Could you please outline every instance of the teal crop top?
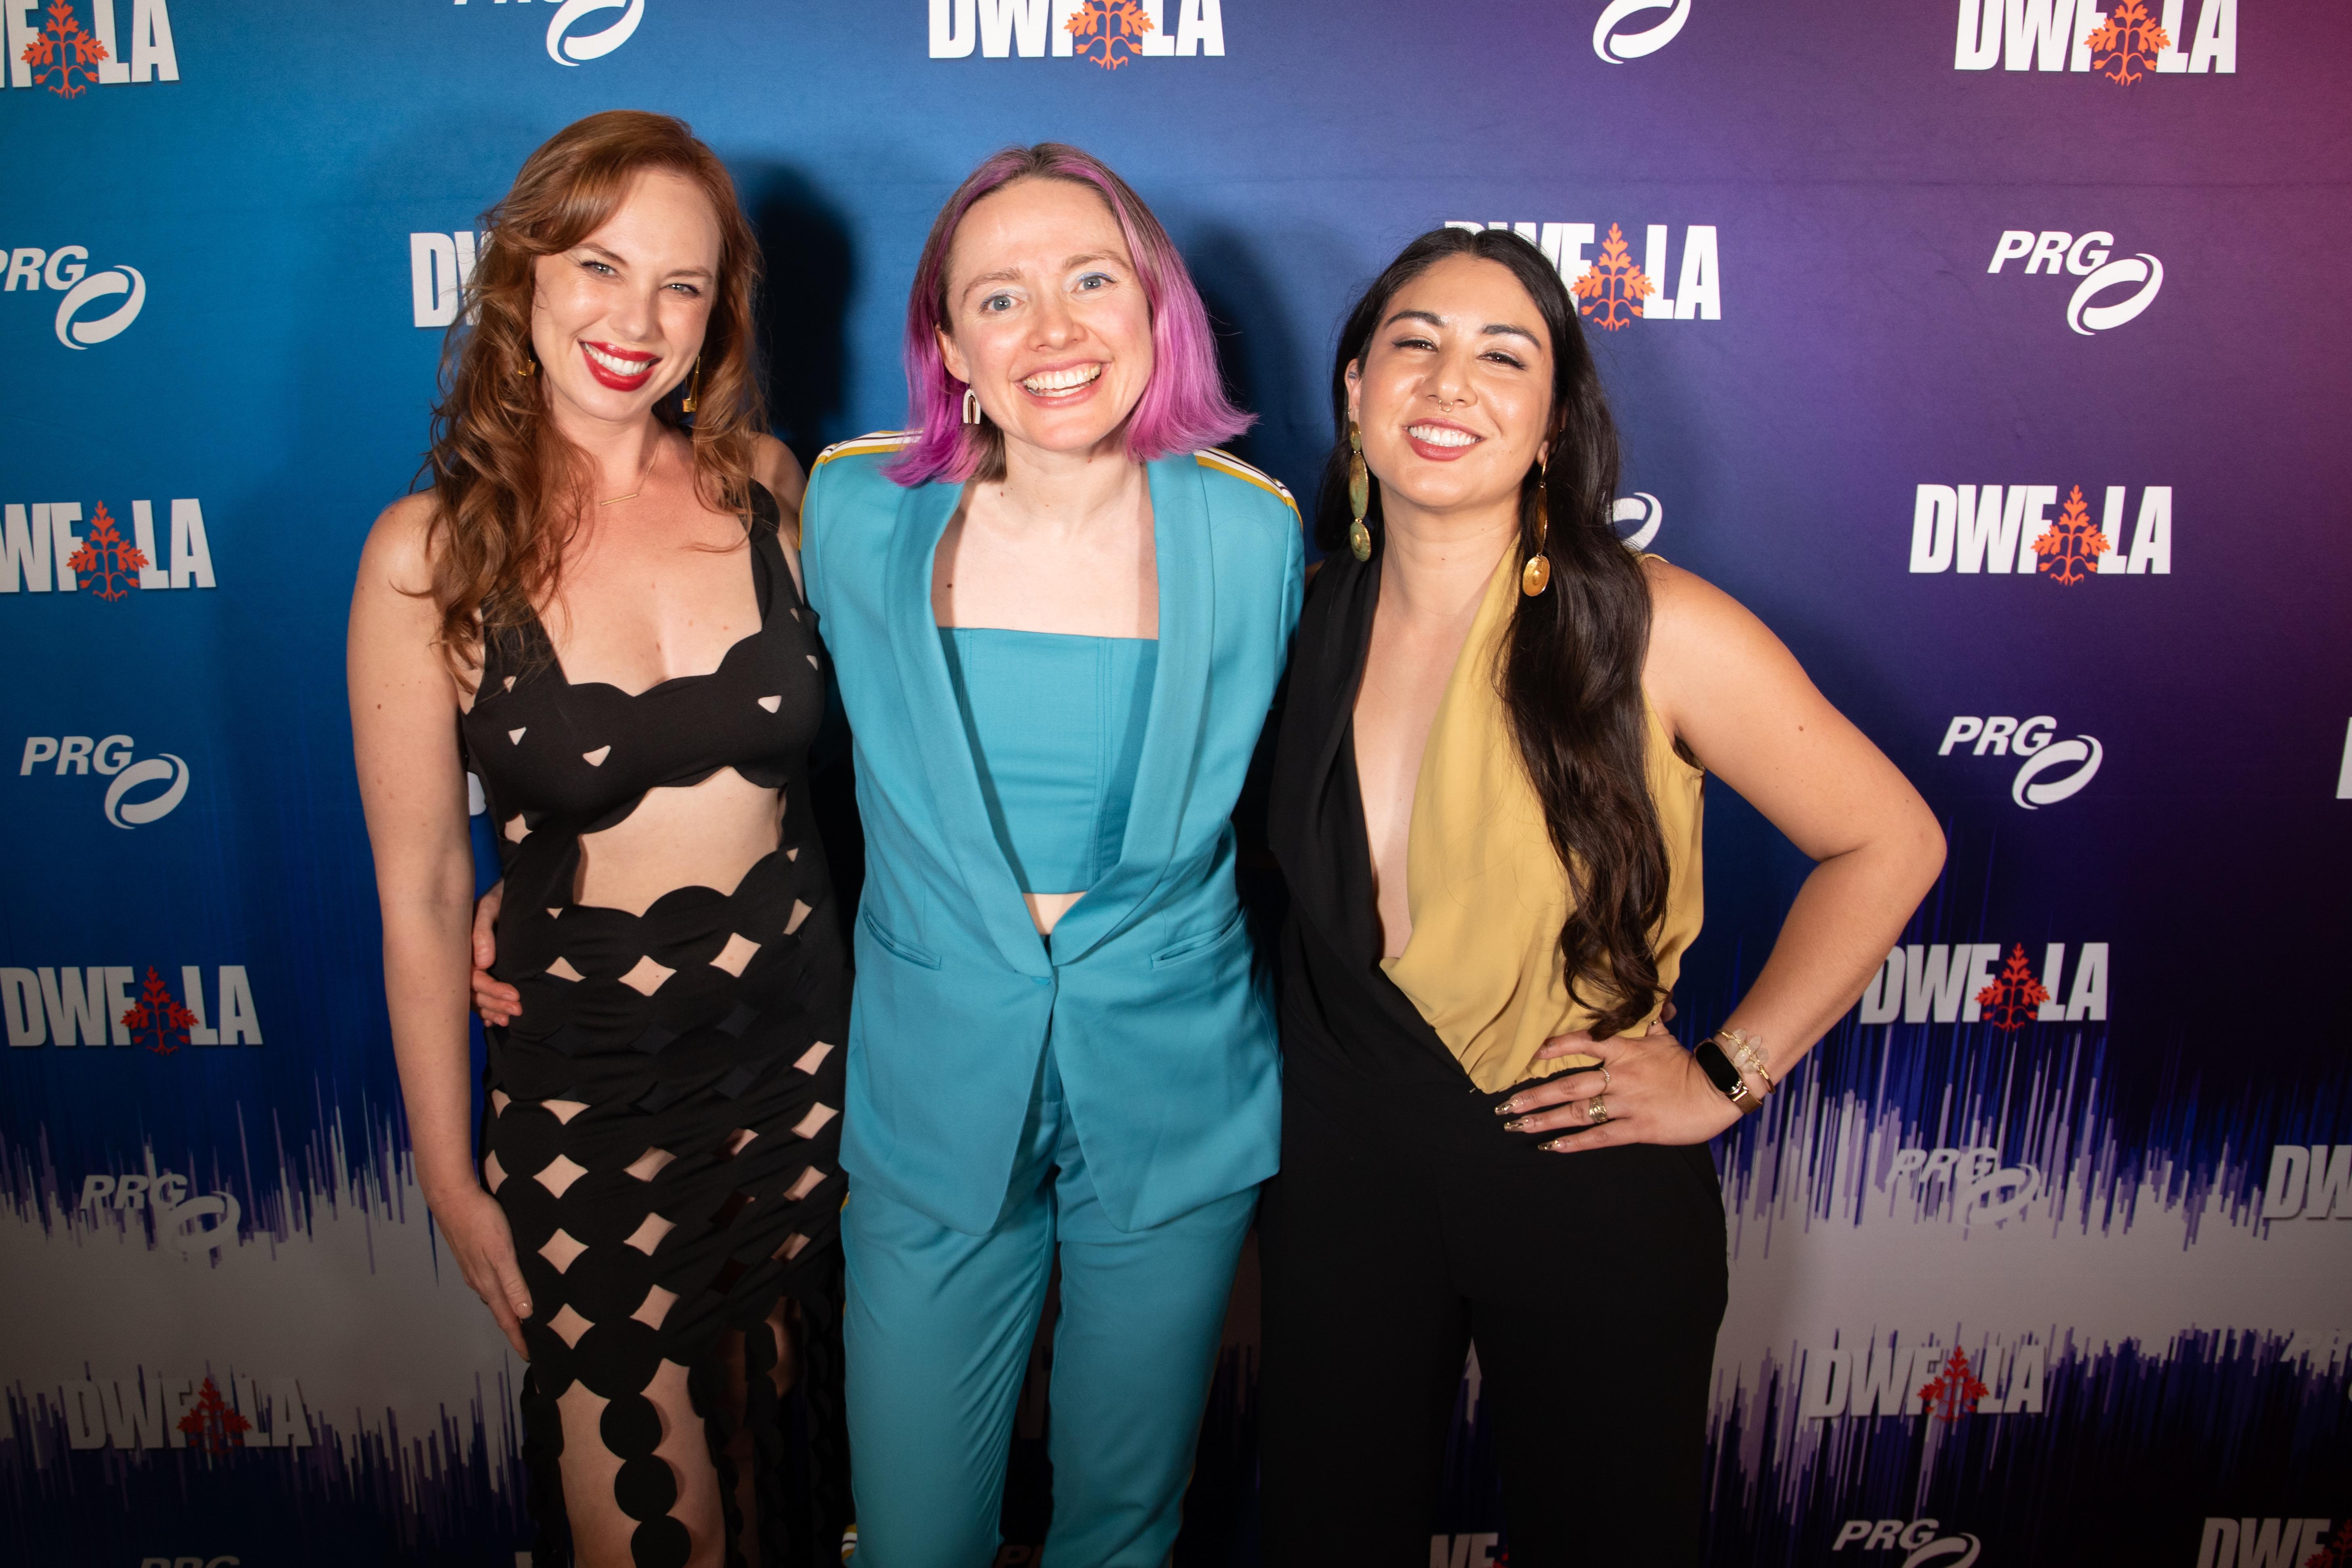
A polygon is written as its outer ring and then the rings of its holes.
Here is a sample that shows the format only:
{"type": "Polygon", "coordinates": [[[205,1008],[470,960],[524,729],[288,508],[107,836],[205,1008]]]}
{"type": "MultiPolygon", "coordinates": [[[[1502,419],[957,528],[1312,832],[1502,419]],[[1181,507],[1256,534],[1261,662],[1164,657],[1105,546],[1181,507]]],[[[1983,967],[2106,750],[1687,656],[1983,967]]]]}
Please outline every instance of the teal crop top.
{"type": "Polygon", "coordinates": [[[1157,662],[1158,642],[997,629],[941,627],[940,639],[992,825],[1024,893],[1084,893],[1111,869],[1119,857],[1140,756],[1157,662]]]}

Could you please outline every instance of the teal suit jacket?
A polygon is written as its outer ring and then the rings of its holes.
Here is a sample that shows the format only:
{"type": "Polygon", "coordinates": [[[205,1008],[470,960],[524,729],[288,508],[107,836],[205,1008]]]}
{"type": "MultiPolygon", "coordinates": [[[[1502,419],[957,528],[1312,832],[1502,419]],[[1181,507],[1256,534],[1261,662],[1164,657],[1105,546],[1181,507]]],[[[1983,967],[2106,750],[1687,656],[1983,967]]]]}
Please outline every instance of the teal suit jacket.
{"type": "Polygon", "coordinates": [[[1281,486],[1221,453],[1191,454],[1150,464],[1160,612],[1158,660],[1138,777],[1119,859],[1044,939],[1035,929],[991,823],[932,614],[932,558],[961,494],[951,483],[900,488],[881,472],[905,438],[883,435],[841,444],[818,457],[803,505],[803,570],[850,718],[867,869],[858,916],[842,1158],[855,1184],[878,1189],[957,1231],[984,1235],[998,1222],[1049,1033],[1069,1113],[1105,1212],[1123,1230],[1148,1228],[1264,1181],[1278,1166],[1279,1074],[1276,1030],[1234,885],[1233,810],[1286,660],[1301,599],[1305,553],[1297,511],[1281,486]]]}

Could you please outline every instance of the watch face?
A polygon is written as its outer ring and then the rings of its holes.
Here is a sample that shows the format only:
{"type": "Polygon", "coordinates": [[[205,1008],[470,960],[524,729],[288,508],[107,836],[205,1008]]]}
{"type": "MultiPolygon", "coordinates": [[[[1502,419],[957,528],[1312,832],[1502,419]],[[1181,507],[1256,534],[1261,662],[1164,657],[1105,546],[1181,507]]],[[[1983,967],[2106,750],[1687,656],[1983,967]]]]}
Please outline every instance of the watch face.
{"type": "Polygon", "coordinates": [[[1703,1041],[1695,1053],[1702,1069],[1719,1091],[1736,1102],[1746,1094],[1747,1087],[1738,1071],[1713,1040],[1703,1041]]]}

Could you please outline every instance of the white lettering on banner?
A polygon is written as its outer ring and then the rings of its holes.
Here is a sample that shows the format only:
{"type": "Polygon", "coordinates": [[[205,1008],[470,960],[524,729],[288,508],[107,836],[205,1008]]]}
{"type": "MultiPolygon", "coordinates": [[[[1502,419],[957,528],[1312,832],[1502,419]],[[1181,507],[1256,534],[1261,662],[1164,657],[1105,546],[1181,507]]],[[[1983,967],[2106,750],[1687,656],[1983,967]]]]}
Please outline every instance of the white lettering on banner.
{"type": "Polygon", "coordinates": [[[1580,300],[1580,311],[1607,330],[1623,325],[1627,317],[1647,320],[1719,320],[1722,309],[1718,230],[1714,225],[1692,225],[1684,229],[1675,295],[1664,295],[1663,282],[1675,260],[1671,225],[1645,225],[1643,265],[1634,267],[1620,225],[1612,223],[1605,238],[1597,238],[1598,225],[1592,223],[1446,220],[1445,227],[1474,231],[1507,228],[1537,245],[1580,300]],[[1600,255],[1587,256],[1586,248],[1600,244],[1600,255]]]}
{"type": "Polygon", "coordinates": [[[145,275],[138,268],[119,263],[91,270],[89,247],[77,243],[52,247],[0,246],[0,293],[62,293],[52,321],[55,338],[68,349],[79,351],[116,338],[134,323],[143,308],[147,292],[145,275]],[[121,296],[122,301],[100,313],[87,313],[86,307],[121,296]]]}
{"type": "Polygon", "coordinates": [[[1953,1421],[1970,1415],[2039,1414],[2043,1408],[2047,1352],[2040,1336],[2029,1333],[2009,1342],[1988,1335],[1977,1342],[1973,1354],[1961,1346],[1944,1347],[1933,1333],[1908,1343],[1899,1333],[1872,1333],[1858,1345],[1834,1334],[1831,1345],[1806,1351],[1798,1412],[1799,1419],[1827,1419],[1846,1416],[1928,1415],[1953,1421]]]}
{"type": "Polygon", "coordinates": [[[2123,87],[2136,84],[2149,74],[2234,74],[2238,0],[2200,0],[2192,40],[2183,48],[2187,0],[2110,0],[2106,11],[2096,9],[2097,0],[1959,0],[1953,68],[1962,71],[1988,70],[2095,73],[2123,87]]]}
{"type": "Polygon", "coordinates": [[[224,1384],[208,1372],[194,1376],[162,1375],[142,1366],[125,1378],[62,1378],[35,1390],[37,1401],[54,1404],[63,1416],[69,1448],[81,1451],[111,1447],[119,1450],[192,1448],[217,1452],[233,1448],[306,1448],[316,1442],[299,1382],[295,1377],[229,1373],[224,1384]]]}
{"type": "Polygon", "coordinates": [[[152,1151],[146,1156],[144,1172],[127,1171],[115,1175],[95,1173],[85,1176],[76,1213],[89,1217],[136,1212],[152,1218],[155,1245],[167,1245],[186,1255],[210,1255],[238,1239],[242,1208],[239,1200],[226,1190],[191,1196],[189,1178],[167,1170],[157,1170],[152,1151]]]}
{"type": "Polygon", "coordinates": [[[2143,485],[2127,549],[2124,542],[2128,486],[2105,486],[2100,518],[2094,521],[2081,485],[2071,486],[2063,502],[2056,486],[1946,485],[1924,483],[1916,487],[1908,568],[1912,574],[2042,575],[2065,587],[2097,575],[2170,575],[2173,486],[2143,485]]]}
{"type": "Polygon", "coordinates": [[[1902,1181],[1923,1218],[1937,1216],[1969,1226],[1999,1224],[2022,1216],[2042,1186],[2038,1169],[2031,1164],[2004,1165],[1999,1150],[1988,1147],[1963,1149],[1945,1148],[1907,1148],[1895,1152],[1881,1187],[1886,1189],[1902,1181]]]}
{"type": "Polygon", "coordinates": [[[170,502],[168,556],[158,555],[152,501],[131,501],[132,537],[123,538],[119,521],[101,501],[95,504],[87,537],[73,531],[85,517],[80,502],[7,503],[0,507],[0,594],[90,591],[102,601],[121,601],[131,586],[144,591],[216,588],[217,581],[200,500],[183,497],[170,502]]]}
{"type": "Polygon", "coordinates": [[[2352,1145],[2275,1145],[2263,1195],[2262,1216],[2264,1220],[2352,1218],[2352,1145]]]}
{"type": "Polygon", "coordinates": [[[928,0],[928,55],[931,59],[1083,57],[1104,68],[1118,69],[1135,58],[1223,57],[1226,52],[1222,0],[928,0]]]}
{"type": "Polygon", "coordinates": [[[54,775],[98,773],[113,780],[104,792],[102,810],[106,820],[116,828],[133,829],[160,820],[178,807],[187,792],[191,771],[184,759],[168,752],[134,761],[134,737],[119,732],[94,740],[89,736],[26,737],[18,776],[29,776],[37,766],[55,759],[54,775]],[[133,794],[152,784],[162,789],[132,800],[133,794]]]}
{"type": "Polygon", "coordinates": [[[1843,1551],[1850,1543],[1864,1551],[1901,1550],[1910,1553],[1903,1568],[1923,1568],[1931,1563],[1937,1568],[1967,1568],[1977,1561],[1982,1544],[1977,1536],[1964,1532],[1939,1537],[1940,1521],[1930,1517],[1917,1520],[1849,1520],[1843,1522],[1830,1550],[1843,1551]]]}
{"type": "Polygon", "coordinates": [[[2015,805],[2029,810],[2061,801],[2081,792],[2095,778],[2104,758],[2104,748],[2096,737],[2082,734],[2064,740],[2055,739],[2056,720],[2046,715],[2020,719],[2005,716],[1957,716],[1950,720],[1936,755],[1948,758],[1957,747],[1974,740],[1972,757],[2015,755],[2022,759],[2010,790],[2015,805]]]}
{"type": "Polygon", "coordinates": [[[2196,1568],[2302,1568],[2305,1563],[2318,1564],[2332,1561],[2326,1552],[2332,1520],[2324,1518],[2210,1518],[2204,1519],[2196,1568]]]}
{"type": "Polygon", "coordinates": [[[420,232],[409,235],[413,311],[414,324],[419,328],[446,328],[456,321],[466,287],[471,280],[480,248],[487,244],[488,235],[467,228],[449,233],[420,232]]]}
{"type": "Polygon", "coordinates": [[[261,1045],[264,1040],[246,966],[224,964],[215,970],[218,1028],[208,1022],[202,967],[180,966],[181,995],[175,998],[156,967],[147,967],[143,983],[133,967],[0,967],[0,1007],[10,1048],[143,1045],[153,1054],[174,1054],[181,1046],[261,1045]]]}
{"type": "Polygon", "coordinates": [[[2340,766],[2336,795],[2336,800],[2352,800],[2352,721],[2347,721],[2345,749],[2340,766]]]}
{"type": "Polygon", "coordinates": [[[1431,1538],[1430,1568],[1493,1568],[1501,1537],[1496,1532],[1475,1532],[1456,1535],[1436,1534],[1431,1538]]]}
{"type": "Polygon", "coordinates": [[[1989,1022],[2008,1032],[2029,1022],[2103,1021],[2107,1020],[2109,945],[2105,942],[2080,943],[2074,962],[2071,990],[2063,1004],[2059,1001],[2070,945],[2045,943],[2040,977],[2032,970],[2022,943],[2011,944],[2005,961],[2001,944],[1912,944],[1892,949],[1857,1003],[1860,1024],[1918,1023],[1989,1022]]]}
{"type": "Polygon", "coordinates": [[[0,0],[9,66],[0,83],[5,88],[44,88],[58,97],[78,98],[89,87],[180,80],[168,0],[129,0],[131,25],[127,39],[118,32],[118,5],[126,0],[87,0],[90,24],[85,28],[74,1],[0,0]]]}
{"type": "MultiPolygon", "coordinates": [[[[544,51],[554,63],[570,68],[613,54],[632,37],[643,20],[646,0],[547,0],[554,9],[544,33],[544,51]],[[579,30],[579,23],[600,13],[618,10],[622,15],[592,30],[579,30]]],[[[495,5],[507,5],[509,0],[490,0],[495,5]]],[[[465,5],[468,0],[454,0],[455,5],[465,5]]],[[[516,4],[528,4],[530,0],[516,0],[516,4]]]]}
{"type": "Polygon", "coordinates": [[[2085,337],[2119,327],[2137,318],[2153,304],[2164,282],[2162,262],[2150,254],[2112,258],[2113,234],[2098,229],[2077,235],[2065,231],[2004,230],[1998,239],[1986,271],[2000,276],[2009,260],[2024,259],[2023,275],[2074,276],[2081,278],[2066,307],[2065,319],[2070,329],[2085,337]],[[2102,304],[2092,303],[2109,289],[2135,285],[2133,295],[2102,304]]]}

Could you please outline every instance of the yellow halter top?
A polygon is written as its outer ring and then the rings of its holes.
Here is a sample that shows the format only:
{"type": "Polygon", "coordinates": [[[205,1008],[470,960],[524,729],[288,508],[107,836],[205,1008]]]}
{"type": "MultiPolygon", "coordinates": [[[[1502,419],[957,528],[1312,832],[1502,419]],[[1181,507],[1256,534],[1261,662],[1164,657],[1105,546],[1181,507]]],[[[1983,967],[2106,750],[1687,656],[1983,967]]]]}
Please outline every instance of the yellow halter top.
{"type": "MultiPolygon", "coordinates": [[[[1594,1011],[1570,1002],[1558,941],[1572,893],[1507,724],[1496,682],[1503,638],[1518,592],[1518,552],[1507,549],[1497,564],[1434,716],[1417,779],[1408,838],[1408,902],[1413,930],[1403,954],[1381,965],[1484,1092],[1499,1092],[1523,1081],[1595,1061],[1580,1055],[1538,1063],[1536,1054],[1547,1038],[1590,1028],[1594,1011]]],[[[1652,936],[1662,988],[1672,989],[1684,954],[1702,924],[1701,838],[1703,771],[1680,758],[1664,726],[1647,699],[1646,772],[1666,852],[1670,885],[1664,919],[1652,936]]]]}

